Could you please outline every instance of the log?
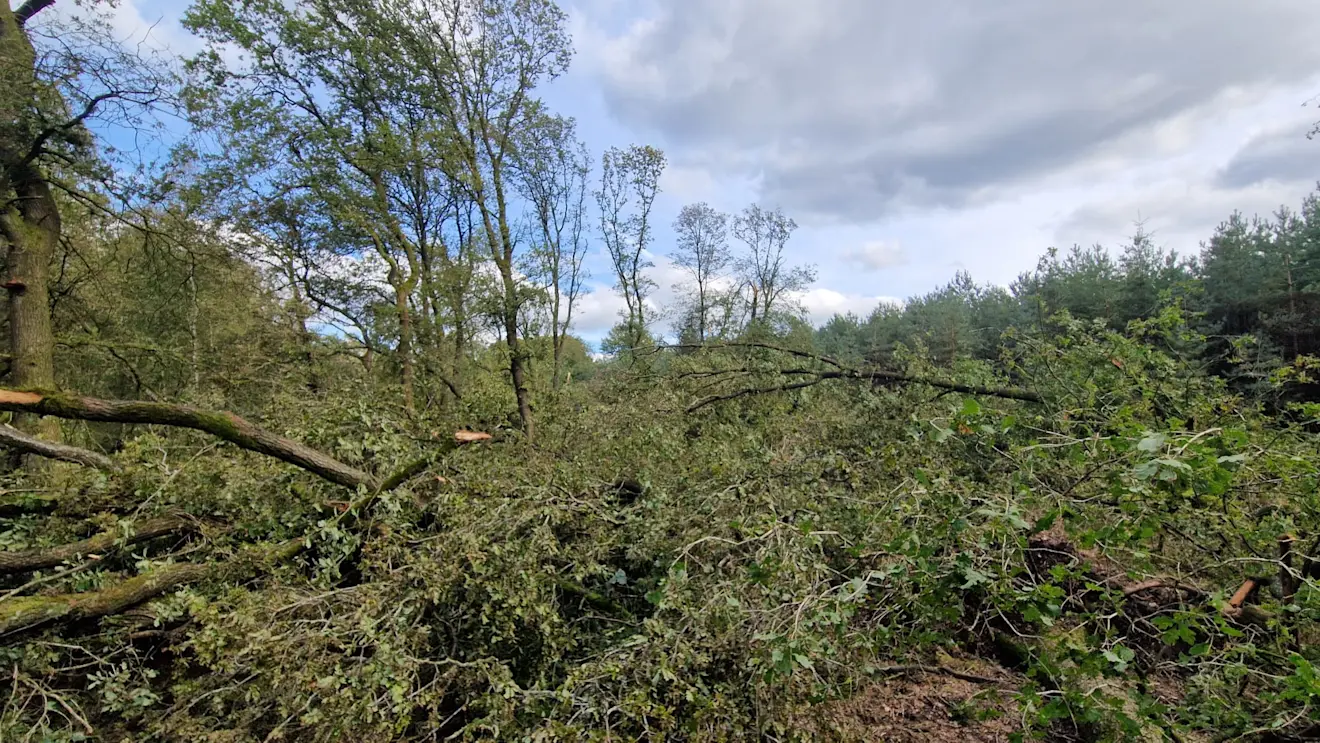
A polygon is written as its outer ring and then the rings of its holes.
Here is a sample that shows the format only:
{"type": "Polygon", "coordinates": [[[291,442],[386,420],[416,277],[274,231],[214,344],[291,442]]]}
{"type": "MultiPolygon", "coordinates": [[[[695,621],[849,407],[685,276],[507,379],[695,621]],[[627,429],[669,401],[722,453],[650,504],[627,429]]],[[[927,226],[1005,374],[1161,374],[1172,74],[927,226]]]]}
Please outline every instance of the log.
{"type": "Polygon", "coordinates": [[[305,547],[304,539],[294,539],[279,544],[248,547],[232,560],[215,563],[177,563],[163,566],[104,589],[90,592],[11,598],[0,602],[0,636],[36,627],[56,620],[73,621],[92,619],[117,614],[176,588],[214,578],[240,579],[262,573],[278,562],[290,559],[305,547]]]}
{"type": "Polygon", "coordinates": [[[262,454],[296,466],[330,481],[351,488],[364,487],[375,491],[381,485],[376,478],[302,444],[260,429],[233,413],[222,411],[209,411],[189,406],[155,402],[106,400],[59,393],[45,393],[0,389],[0,410],[86,421],[161,425],[193,429],[208,433],[244,449],[262,454]]]}
{"type": "Polygon", "coordinates": [[[0,425],[0,444],[24,452],[52,459],[74,463],[112,472],[118,467],[113,460],[101,454],[77,447],[46,441],[21,432],[8,425],[0,425]]]}
{"type": "Polygon", "coordinates": [[[10,552],[0,552],[0,574],[10,574],[52,567],[75,560],[80,557],[108,551],[119,545],[126,546],[169,534],[185,532],[193,528],[193,523],[182,518],[167,517],[146,520],[134,525],[134,530],[125,537],[118,529],[110,530],[81,541],[69,543],[50,548],[10,552]]]}
{"type": "Polygon", "coordinates": [[[213,572],[214,566],[183,563],[167,566],[133,578],[104,590],[82,593],[12,598],[0,603],[0,636],[57,620],[72,621],[111,615],[160,595],[174,588],[202,580],[213,572]]]}

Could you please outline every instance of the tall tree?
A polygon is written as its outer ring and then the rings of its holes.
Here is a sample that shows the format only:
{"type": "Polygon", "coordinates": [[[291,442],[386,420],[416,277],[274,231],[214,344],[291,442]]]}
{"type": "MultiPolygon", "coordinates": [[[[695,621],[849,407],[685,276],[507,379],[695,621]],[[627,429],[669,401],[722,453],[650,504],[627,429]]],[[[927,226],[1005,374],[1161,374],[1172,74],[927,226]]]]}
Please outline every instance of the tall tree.
{"type": "Polygon", "coordinates": [[[546,120],[543,126],[532,130],[519,155],[520,189],[532,205],[536,224],[537,242],[532,255],[536,270],[543,276],[548,293],[552,351],[552,390],[560,387],[564,346],[572,323],[574,310],[583,290],[586,274],[582,264],[589,244],[585,228],[587,181],[591,167],[591,159],[584,144],[577,140],[573,120],[553,117],[546,120]]]}
{"type": "Polygon", "coordinates": [[[729,217],[703,202],[684,206],[673,224],[676,235],[676,246],[672,255],[674,263],[684,269],[691,278],[695,292],[692,310],[696,325],[698,343],[704,343],[707,336],[708,323],[713,308],[716,285],[731,262],[731,255],[727,242],[729,217]]]}
{"type": "Polygon", "coordinates": [[[732,231],[734,236],[746,246],[746,251],[738,262],[743,286],[747,289],[751,324],[771,322],[771,313],[784,299],[787,294],[803,290],[815,280],[815,268],[789,266],[784,249],[793,232],[797,229],[797,223],[778,209],[771,211],[754,204],[745,208],[733,221],[732,231]]]}
{"type": "Polygon", "coordinates": [[[647,337],[646,298],[656,286],[644,271],[653,265],[645,256],[646,250],[652,240],[651,211],[659,189],[659,180],[666,165],[666,158],[662,151],[650,146],[633,145],[626,149],[611,148],[603,154],[600,189],[595,194],[600,213],[602,237],[611,258],[617,281],[616,287],[626,302],[625,334],[634,349],[647,337]]]}
{"type": "MultiPolygon", "coordinates": [[[[124,127],[140,125],[143,112],[162,99],[170,77],[116,43],[104,18],[94,14],[65,17],[43,28],[41,12],[53,4],[52,0],[29,0],[13,10],[8,2],[0,4],[0,202],[0,239],[6,252],[10,363],[9,382],[18,387],[54,389],[56,384],[50,302],[50,266],[62,234],[61,201],[80,201],[103,211],[103,201],[93,196],[88,187],[110,179],[101,163],[86,125],[95,120],[124,127]]],[[[51,419],[34,426],[47,438],[59,438],[58,422],[51,419]]]]}

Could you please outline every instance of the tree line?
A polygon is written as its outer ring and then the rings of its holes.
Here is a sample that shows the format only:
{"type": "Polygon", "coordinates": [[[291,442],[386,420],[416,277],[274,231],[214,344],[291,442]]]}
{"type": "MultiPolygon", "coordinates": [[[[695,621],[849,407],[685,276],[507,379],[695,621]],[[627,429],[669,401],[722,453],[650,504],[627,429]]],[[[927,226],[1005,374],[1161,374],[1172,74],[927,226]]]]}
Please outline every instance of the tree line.
{"type": "Polygon", "coordinates": [[[1281,208],[1269,218],[1232,213],[1203,244],[1198,255],[1183,256],[1157,245],[1151,235],[1140,228],[1117,252],[1098,245],[1045,252],[1032,270],[1020,274],[1008,287],[976,283],[967,272],[960,272],[945,286],[897,305],[880,305],[868,316],[836,315],[814,334],[819,349],[839,357],[884,362],[901,345],[921,345],[934,359],[946,364],[961,358],[992,360],[999,356],[1008,329],[1049,328],[1059,312],[1121,330],[1131,321],[1152,318],[1165,306],[1179,304],[1206,341],[1181,351],[1202,358],[1212,370],[1250,389],[1264,389],[1271,375],[1320,351],[1320,192],[1305,196],[1299,209],[1281,208]]]}

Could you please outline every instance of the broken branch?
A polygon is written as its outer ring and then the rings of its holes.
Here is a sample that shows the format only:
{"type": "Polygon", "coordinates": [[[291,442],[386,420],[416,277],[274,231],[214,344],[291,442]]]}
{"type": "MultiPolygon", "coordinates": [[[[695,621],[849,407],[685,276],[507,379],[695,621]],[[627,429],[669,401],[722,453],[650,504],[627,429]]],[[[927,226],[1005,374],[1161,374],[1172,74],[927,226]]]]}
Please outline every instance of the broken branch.
{"type": "Polygon", "coordinates": [[[52,459],[74,463],[99,469],[112,471],[118,468],[112,459],[101,454],[77,447],[45,441],[23,433],[7,425],[0,425],[0,444],[24,452],[52,459]]]}
{"type": "Polygon", "coordinates": [[[244,449],[256,452],[296,466],[332,482],[352,488],[362,486],[374,491],[379,487],[379,481],[370,475],[302,444],[260,429],[233,413],[202,410],[191,406],[152,402],[106,400],[62,394],[47,394],[0,389],[0,410],[99,422],[150,424],[187,428],[206,432],[244,449]]]}
{"type": "Polygon", "coordinates": [[[137,524],[132,532],[125,536],[116,529],[107,531],[87,539],[46,549],[36,549],[13,552],[0,552],[0,574],[7,574],[32,571],[55,566],[86,556],[107,551],[118,546],[125,546],[149,540],[157,537],[193,529],[193,523],[182,518],[166,517],[147,520],[137,524]]]}

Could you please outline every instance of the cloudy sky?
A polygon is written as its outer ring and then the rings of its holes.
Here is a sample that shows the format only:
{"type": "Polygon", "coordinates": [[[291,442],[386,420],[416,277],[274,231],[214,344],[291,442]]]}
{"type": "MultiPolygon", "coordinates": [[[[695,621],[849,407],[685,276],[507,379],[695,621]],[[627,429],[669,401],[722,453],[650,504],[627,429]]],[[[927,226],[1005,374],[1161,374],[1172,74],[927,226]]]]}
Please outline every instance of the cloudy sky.
{"type": "MultiPolygon", "coordinates": [[[[673,239],[668,226],[683,204],[699,201],[733,212],[754,201],[783,210],[801,225],[789,247],[795,261],[817,265],[820,280],[804,301],[817,321],[841,311],[868,312],[879,300],[927,292],[964,268],[980,281],[1007,284],[1048,246],[1121,245],[1139,218],[1164,246],[1191,253],[1235,209],[1252,215],[1299,203],[1320,179],[1320,140],[1305,137],[1320,110],[1302,106],[1320,93],[1320,14],[1313,0],[1113,0],[1107,3],[1028,0],[573,0],[566,3],[577,53],[571,72],[543,93],[556,110],[575,117],[592,151],[644,142],[665,149],[670,164],[661,184],[655,275],[663,298],[678,275],[663,257],[673,239]]],[[[161,0],[123,0],[118,11],[125,33],[154,24],[153,37],[185,54],[193,43],[176,25],[183,4],[161,0]]],[[[579,333],[598,339],[622,305],[609,291],[608,265],[599,254],[591,262],[598,284],[584,304],[579,333]]]]}

